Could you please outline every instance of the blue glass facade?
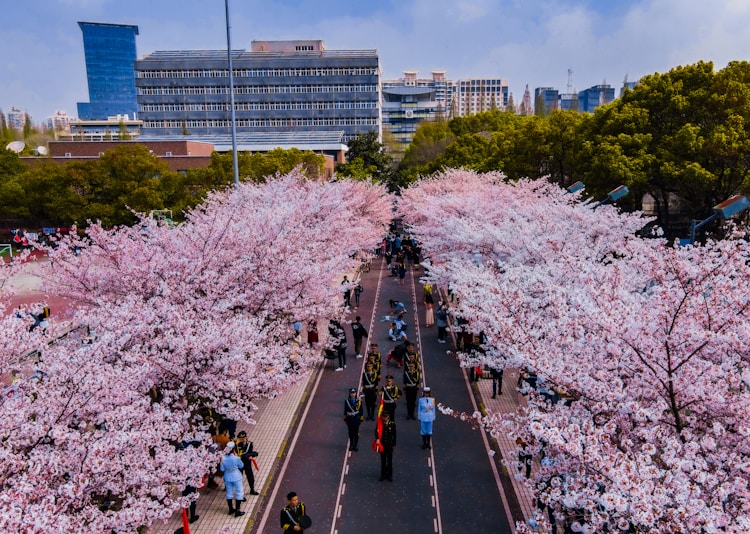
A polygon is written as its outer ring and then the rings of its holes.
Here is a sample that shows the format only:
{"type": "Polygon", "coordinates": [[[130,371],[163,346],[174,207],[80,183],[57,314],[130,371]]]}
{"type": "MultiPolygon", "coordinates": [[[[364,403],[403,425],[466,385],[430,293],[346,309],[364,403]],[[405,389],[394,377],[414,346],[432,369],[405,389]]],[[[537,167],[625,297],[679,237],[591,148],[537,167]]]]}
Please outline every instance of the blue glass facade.
{"type": "Polygon", "coordinates": [[[111,116],[124,115],[134,118],[137,110],[134,63],[136,59],[136,50],[135,37],[138,33],[138,26],[98,23],[78,22],[83,34],[84,48],[89,96],[89,102],[78,102],[78,118],[85,120],[104,120],[111,116]]]}
{"type": "Polygon", "coordinates": [[[596,108],[601,105],[605,105],[611,103],[614,99],[614,88],[608,85],[596,85],[578,93],[578,107],[579,111],[584,112],[593,113],[596,108]]]}
{"type": "MultiPolygon", "coordinates": [[[[346,142],[361,134],[373,131],[381,134],[380,99],[380,71],[378,54],[373,50],[327,51],[320,41],[256,42],[252,51],[234,50],[232,55],[236,128],[238,133],[312,132],[342,131],[346,142]]],[[[137,89],[138,116],[143,122],[143,135],[150,136],[189,135],[228,135],[231,130],[229,103],[229,84],[227,52],[220,50],[195,50],[191,51],[157,51],[135,62],[135,81],[137,89]]]]}

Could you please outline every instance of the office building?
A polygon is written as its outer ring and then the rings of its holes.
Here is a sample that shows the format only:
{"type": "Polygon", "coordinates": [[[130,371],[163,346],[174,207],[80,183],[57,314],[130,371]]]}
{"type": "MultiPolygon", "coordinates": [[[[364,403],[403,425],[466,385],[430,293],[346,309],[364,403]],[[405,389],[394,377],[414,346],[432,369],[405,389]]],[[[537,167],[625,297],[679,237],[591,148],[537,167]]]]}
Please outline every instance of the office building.
{"type": "Polygon", "coordinates": [[[136,97],[134,67],[136,56],[135,36],[138,35],[138,26],[83,22],[78,22],[83,34],[84,48],[89,96],[89,102],[78,102],[78,118],[85,120],[106,120],[109,116],[126,115],[135,119],[136,107],[136,97]]]}
{"type": "Polygon", "coordinates": [[[534,92],[535,96],[534,100],[535,106],[535,113],[539,115],[546,115],[560,108],[560,96],[559,91],[551,87],[537,87],[534,92]]]}
{"type": "Polygon", "coordinates": [[[431,78],[417,78],[417,71],[405,71],[402,79],[382,81],[382,117],[383,129],[391,133],[394,140],[403,151],[413,138],[419,123],[425,120],[433,121],[448,118],[452,99],[453,83],[446,80],[444,71],[433,71],[431,78]]]}
{"type": "MultiPolygon", "coordinates": [[[[343,132],[343,141],[347,142],[360,134],[374,131],[381,135],[379,56],[375,50],[327,50],[321,40],[304,41],[252,41],[251,51],[233,49],[232,54],[236,130],[238,134],[249,133],[263,134],[293,132],[319,133],[324,137],[333,132],[343,132]]],[[[230,136],[231,128],[228,59],[226,50],[194,50],[190,51],[156,51],[135,62],[135,83],[137,90],[138,118],[143,121],[142,133],[145,138],[181,135],[196,138],[203,136],[230,136]]]]}
{"type": "Polygon", "coordinates": [[[505,110],[508,103],[509,90],[507,81],[499,78],[473,78],[469,79],[462,79],[455,82],[454,93],[454,116],[467,116],[496,109],[505,110]]]}
{"type": "Polygon", "coordinates": [[[609,85],[603,84],[601,85],[596,85],[578,93],[578,110],[584,112],[593,113],[596,108],[601,105],[605,105],[611,103],[614,99],[614,88],[609,85]]]}

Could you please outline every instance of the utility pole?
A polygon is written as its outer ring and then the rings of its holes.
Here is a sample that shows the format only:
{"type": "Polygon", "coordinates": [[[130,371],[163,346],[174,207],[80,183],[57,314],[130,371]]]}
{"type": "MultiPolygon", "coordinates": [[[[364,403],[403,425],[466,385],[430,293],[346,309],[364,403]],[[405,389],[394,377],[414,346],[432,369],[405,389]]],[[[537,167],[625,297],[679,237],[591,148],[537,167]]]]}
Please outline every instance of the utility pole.
{"type": "Polygon", "coordinates": [[[230,117],[231,127],[232,147],[233,169],[234,183],[235,187],[239,187],[238,155],[237,154],[236,128],[235,111],[234,92],[233,73],[232,59],[231,36],[229,19],[229,0],[225,0],[226,25],[228,58],[229,80],[230,102],[230,117]]]}

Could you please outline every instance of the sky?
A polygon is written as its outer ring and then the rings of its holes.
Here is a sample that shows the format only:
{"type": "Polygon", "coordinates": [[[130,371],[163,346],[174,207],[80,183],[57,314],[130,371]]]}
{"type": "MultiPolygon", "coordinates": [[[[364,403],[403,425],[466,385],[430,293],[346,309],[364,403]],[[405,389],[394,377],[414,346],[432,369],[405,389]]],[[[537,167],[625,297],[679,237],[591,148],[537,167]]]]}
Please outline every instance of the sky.
{"type": "MultiPolygon", "coordinates": [[[[712,61],[718,71],[734,60],[750,60],[750,1],[742,0],[229,0],[232,48],[249,50],[252,40],[321,39],[329,50],[376,49],[379,55],[383,79],[398,79],[405,70],[418,70],[419,76],[429,78],[432,70],[445,70],[448,79],[500,77],[507,80],[516,104],[521,101],[525,87],[556,87],[560,92],[579,91],[605,82],[616,88],[616,96],[626,77],[631,82],[645,75],[703,61],[712,61]]],[[[36,124],[61,109],[76,117],[78,101],[89,102],[82,37],[77,21],[138,25],[136,45],[139,58],[156,50],[227,49],[224,0],[0,0],[3,21],[0,41],[0,109],[7,112],[13,106],[29,113],[36,124]]]]}

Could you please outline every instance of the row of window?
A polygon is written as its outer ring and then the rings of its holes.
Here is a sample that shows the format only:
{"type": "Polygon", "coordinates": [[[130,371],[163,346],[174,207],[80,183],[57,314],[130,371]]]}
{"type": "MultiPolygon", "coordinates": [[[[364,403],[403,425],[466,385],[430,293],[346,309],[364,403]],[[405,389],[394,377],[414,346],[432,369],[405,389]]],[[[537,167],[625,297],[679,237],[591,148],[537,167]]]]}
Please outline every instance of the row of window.
{"type": "MultiPolygon", "coordinates": [[[[291,127],[350,126],[377,126],[378,122],[376,118],[336,118],[334,119],[263,119],[259,120],[249,119],[236,119],[236,128],[268,128],[291,127]]],[[[143,128],[181,128],[186,127],[191,129],[212,128],[230,128],[230,120],[154,120],[152,121],[144,121],[143,128]]]]}
{"type": "MultiPolygon", "coordinates": [[[[296,110],[367,109],[377,109],[378,105],[377,101],[369,101],[359,102],[346,101],[342,102],[255,102],[241,103],[235,102],[235,111],[296,110]]],[[[229,103],[222,103],[208,102],[206,103],[184,104],[144,104],[140,106],[140,112],[196,112],[229,111],[229,103]]]]}
{"type": "MultiPolygon", "coordinates": [[[[354,67],[318,68],[311,67],[307,68],[263,68],[253,69],[233,68],[233,74],[235,78],[272,77],[292,77],[355,76],[373,76],[378,74],[376,67],[354,67]]],[[[168,70],[140,70],[136,72],[136,78],[156,78],[160,79],[183,78],[228,78],[228,69],[170,69],[168,70]]]]}
{"type": "MultiPolygon", "coordinates": [[[[377,93],[377,85],[371,84],[334,84],[330,85],[300,85],[278,86],[235,86],[235,94],[288,94],[311,93],[345,93],[356,92],[377,93]]],[[[138,87],[138,96],[205,95],[229,94],[228,87],[217,86],[207,87],[138,87]]]]}

